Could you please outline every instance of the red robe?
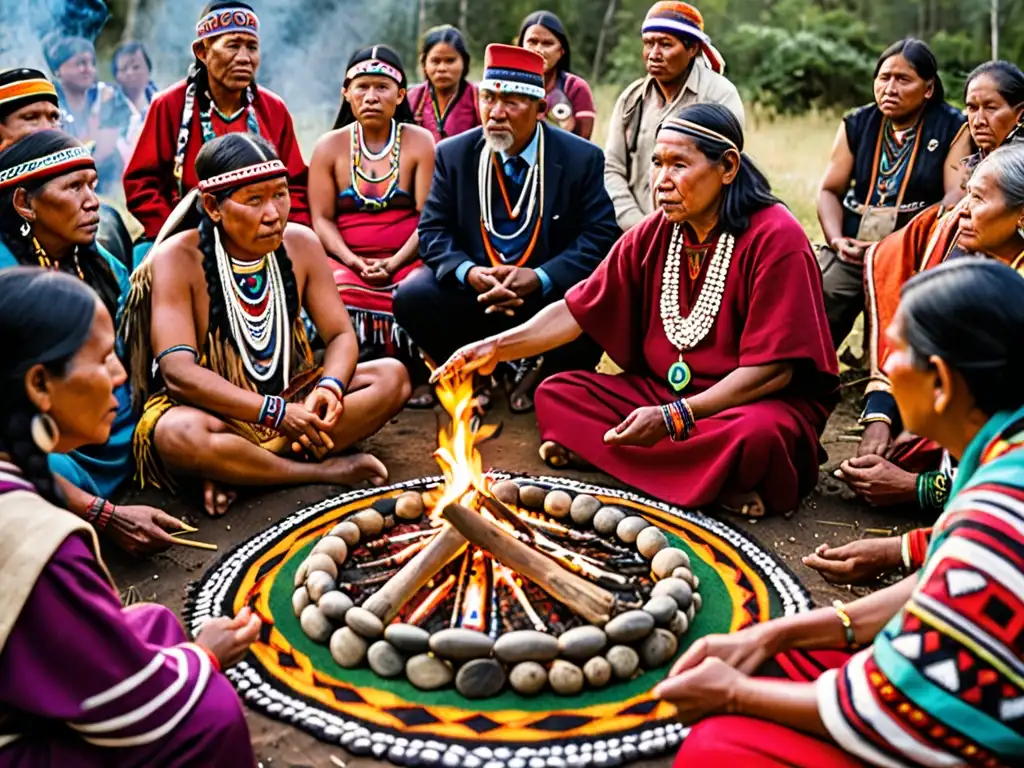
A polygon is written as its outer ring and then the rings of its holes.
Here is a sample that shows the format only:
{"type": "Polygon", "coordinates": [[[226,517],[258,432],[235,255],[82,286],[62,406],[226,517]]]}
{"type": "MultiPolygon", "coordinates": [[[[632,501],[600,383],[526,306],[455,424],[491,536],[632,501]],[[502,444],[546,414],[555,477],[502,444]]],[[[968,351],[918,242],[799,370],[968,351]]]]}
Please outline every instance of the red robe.
{"type": "MultiPolygon", "coordinates": [[[[151,105],[141,134],[123,178],[127,207],[143,227],[147,238],[154,239],[180,199],[178,185],[174,177],[174,159],[185,100],[186,82],[182,81],[155,96],[151,105]]],[[[307,168],[296,137],[291,116],[283,100],[271,91],[258,86],[258,92],[254,104],[261,136],[271,143],[288,169],[291,200],[290,220],[307,226],[311,224],[307,200],[307,168]]],[[[186,193],[198,184],[194,161],[203,143],[199,109],[195,108],[183,170],[183,186],[186,193]]],[[[246,110],[230,123],[226,123],[214,111],[211,125],[218,136],[231,132],[245,132],[247,128],[246,110]]]]}
{"type": "MultiPolygon", "coordinates": [[[[754,214],[749,228],[736,241],[720,310],[710,333],[684,357],[694,375],[685,397],[706,390],[739,367],[793,362],[794,378],[785,390],[768,398],[699,420],[691,437],[677,444],[666,438],[651,448],[606,446],[601,437],[638,407],[664,404],[680,397],[667,385],[666,374],[679,355],[666,336],[659,312],[662,276],[673,226],[657,211],[624,235],[591,277],[571,289],[564,299],[577,322],[626,373],[614,376],[583,371],[549,377],[537,390],[536,406],[542,438],[558,442],[607,473],[658,498],[687,507],[699,507],[715,501],[725,488],[738,492],[757,491],[771,511],[791,510],[814,486],[822,453],[818,440],[837,398],[838,366],[825,316],[820,275],[808,239],[796,219],[780,204],[754,214]]],[[[711,257],[707,257],[683,307],[696,300],[711,257]]],[[[685,260],[680,271],[680,285],[690,285],[685,260]]]]}

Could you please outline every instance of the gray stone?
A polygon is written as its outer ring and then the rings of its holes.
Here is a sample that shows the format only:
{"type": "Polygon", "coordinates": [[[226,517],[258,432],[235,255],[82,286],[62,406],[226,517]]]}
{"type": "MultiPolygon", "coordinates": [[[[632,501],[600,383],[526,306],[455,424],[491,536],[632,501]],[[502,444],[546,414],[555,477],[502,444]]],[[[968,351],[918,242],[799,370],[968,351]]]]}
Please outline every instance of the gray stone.
{"type": "Polygon", "coordinates": [[[472,699],[480,699],[493,697],[503,688],[506,681],[506,676],[503,666],[497,661],[493,659],[476,659],[466,663],[460,668],[455,681],[456,688],[464,697],[472,699]]]}
{"type": "Polygon", "coordinates": [[[331,530],[329,535],[336,536],[342,539],[350,549],[354,548],[360,540],[361,536],[361,532],[358,526],[349,519],[338,524],[331,530]]]}
{"type": "Polygon", "coordinates": [[[639,533],[636,540],[636,545],[640,554],[650,561],[660,550],[667,548],[669,544],[668,540],[664,533],[656,526],[650,526],[639,533]]]}
{"type": "Polygon", "coordinates": [[[689,585],[681,579],[671,577],[658,582],[652,590],[651,595],[653,597],[664,595],[670,597],[675,600],[680,610],[686,611],[692,603],[693,592],[689,585]]]}
{"type": "Polygon", "coordinates": [[[306,589],[311,601],[316,604],[327,593],[336,589],[337,585],[336,580],[328,573],[324,571],[313,571],[308,576],[306,582],[306,589]]]}
{"type": "Polygon", "coordinates": [[[361,636],[367,639],[375,639],[382,636],[384,629],[383,624],[377,616],[365,608],[359,607],[354,607],[349,609],[345,616],[345,622],[354,631],[361,636]]]}
{"type": "Polygon", "coordinates": [[[313,605],[308,605],[303,610],[299,618],[301,627],[304,632],[309,638],[318,643],[325,643],[330,639],[333,628],[331,624],[319,609],[313,605]]]}
{"type": "Polygon", "coordinates": [[[674,657],[678,647],[678,641],[675,635],[668,630],[658,628],[641,645],[641,656],[645,670],[650,671],[666,664],[674,657]]]}
{"type": "Polygon", "coordinates": [[[527,760],[522,757],[515,757],[507,762],[507,768],[528,768],[527,760]]]}
{"type": "Polygon", "coordinates": [[[347,626],[337,630],[331,635],[329,648],[333,659],[343,668],[354,668],[361,664],[367,653],[367,642],[347,626]]]}
{"type": "Polygon", "coordinates": [[[693,587],[695,579],[695,577],[689,567],[678,567],[672,572],[671,576],[675,578],[679,578],[688,583],[693,587]]]}
{"type": "Polygon", "coordinates": [[[341,624],[344,620],[347,613],[353,606],[353,601],[343,592],[338,590],[325,593],[316,604],[322,613],[330,620],[336,623],[341,624]]]}
{"type": "Polygon", "coordinates": [[[678,610],[678,605],[673,598],[667,595],[660,595],[651,598],[642,608],[651,615],[657,624],[664,625],[671,622],[678,610]]]}
{"type": "Polygon", "coordinates": [[[677,610],[668,628],[675,636],[680,637],[684,635],[689,630],[690,621],[685,613],[677,610]]]}
{"type": "Polygon", "coordinates": [[[628,646],[619,645],[611,647],[606,654],[606,658],[610,664],[615,677],[619,679],[631,679],[636,672],[639,666],[639,655],[634,649],[628,646]]]}
{"type": "Polygon", "coordinates": [[[651,560],[651,568],[656,578],[661,579],[669,577],[677,568],[684,567],[688,567],[690,561],[688,555],[680,549],[672,547],[666,547],[657,552],[651,560]]]}
{"type": "Polygon", "coordinates": [[[587,661],[583,668],[584,675],[588,683],[595,688],[599,688],[605,686],[610,681],[612,673],[612,668],[609,662],[605,658],[598,656],[587,661]]]}
{"type": "Polygon", "coordinates": [[[696,607],[695,603],[691,602],[690,606],[686,610],[686,614],[688,619],[692,623],[695,618],[696,612],[696,607]]]}
{"type": "Polygon", "coordinates": [[[370,739],[364,737],[355,739],[349,748],[348,748],[354,755],[361,756],[368,754],[372,747],[372,743],[370,739]]]}
{"type": "Polygon", "coordinates": [[[402,652],[410,654],[418,654],[425,653],[429,647],[430,634],[427,630],[414,625],[399,623],[394,623],[384,629],[384,638],[402,652]]]}
{"type": "Polygon", "coordinates": [[[514,507],[519,505],[519,487],[513,480],[502,480],[491,486],[490,491],[495,498],[507,506],[514,507]]]}
{"type": "Polygon", "coordinates": [[[629,516],[620,521],[617,526],[615,532],[619,539],[624,542],[630,544],[634,543],[639,533],[652,525],[640,516],[629,516]]]}
{"type": "Polygon", "coordinates": [[[407,677],[412,684],[422,690],[433,690],[444,687],[450,683],[454,676],[452,668],[447,662],[427,654],[419,654],[411,658],[406,662],[405,671],[407,677]]]}
{"type": "Polygon", "coordinates": [[[618,643],[627,643],[639,640],[647,636],[654,627],[655,623],[654,617],[648,612],[641,610],[631,610],[617,616],[607,623],[604,630],[611,642],[618,643]]]}
{"type": "Polygon", "coordinates": [[[396,501],[395,510],[395,515],[404,520],[417,520],[423,515],[425,508],[422,496],[419,492],[413,491],[409,491],[400,495],[396,501]]]}
{"type": "Polygon", "coordinates": [[[597,627],[590,625],[575,628],[563,633],[558,639],[558,646],[560,655],[573,660],[586,660],[601,652],[607,644],[607,637],[604,631],[597,627]]]}
{"type": "Polygon", "coordinates": [[[296,571],[294,578],[294,586],[297,588],[305,584],[308,574],[308,564],[304,561],[296,571]]]}
{"type": "Polygon", "coordinates": [[[306,562],[310,576],[316,572],[321,571],[326,573],[336,580],[338,576],[338,566],[334,559],[328,554],[322,552],[311,555],[306,562]]]}
{"type": "Polygon", "coordinates": [[[546,669],[538,663],[533,661],[524,661],[514,666],[511,671],[509,677],[510,684],[515,691],[523,695],[529,696],[538,694],[545,687],[548,677],[546,669]]]}
{"type": "Polygon", "coordinates": [[[570,517],[577,525],[588,525],[593,519],[597,512],[601,507],[601,502],[592,496],[584,494],[580,494],[575,497],[570,507],[570,517]]]}
{"type": "Polygon", "coordinates": [[[301,586],[293,592],[292,603],[293,611],[296,617],[300,616],[303,611],[311,602],[308,592],[305,586],[301,586]]]}
{"type": "Polygon", "coordinates": [[[430,650],[438,656],[457,661],[466,661],[474,659],[484,658],[490,655],[494,642],[489,636],[483,633],[461,628],[450,628],[435,633],[431,636],[429,644],[430,650]]]}
{"type": "Polygon", "coordinates": [[[593,520],[593,524],[596,531],[604,536],[610,536],[614,534],[619,523],[626,517],[626,513],[617,507],[609,506],[604,506],[596,514],[593,520]]]}
{"type": "Polygon", "coordinates": [[[549,674],[549,680],[552,688],[557,693],[564,695],[573,695],[581,692],[584,682],[584,673],[578,666],[560,659],[553,662],[549,674]]]}
{"type": "Polygon", "coordinates": [[[702,608],[702,601],[703,599],[701,594],[697,592],[693,592],[693,606],[695,611],[699,612],[702,608]]]}
{"type": "Polygon", "coordinates": [[[522,505],[534,509],[540,509],[544,506],[544,501],[547,495],[547,490],[538,486],[528,485],[519,489],[519,497],[522,505]]]}
{"type": "Polygon", "coordinates": [[[336,565],[340,567],[345,561],[348,555],[348,548],[346,542],[339,537],[329,535],[322,538],[313,548],[312,554],[326,554],[332,558],[336,565]]]}
{"type": "Polygon", "coordinates": [[[378,511],[371,508],[359,512],[348,517],[348,520],[355,524],[360,531],[362,538],[369,539],[378,536],[384,528],[384,520],[382,515],[378,511]]]}
{"type": "Polygon", "coordinates": [[[494,656],[503,662],[511,664],[526,661],[547,662],[552,660],[558,655],[559,645],[558,638],[542,632],[530,630],[520,630],[501,635],[493,646],[494,656]]]}
{"type": "Polygon", "coordinates": [[[370,646],[367,653],[367,660],[372,670],[381,677],[390,678],[396,677],[402,673],[405,667],[405,659],[395,647],[385,640],[379,640],[370,646]]]}
{"type": "Polygon", "coordinates": [[[570,494],[562,490],[554,490],[548,493],[544,501],[544,511],[553,518],[562,519],[568,516],[572,501],[570,494]]]}

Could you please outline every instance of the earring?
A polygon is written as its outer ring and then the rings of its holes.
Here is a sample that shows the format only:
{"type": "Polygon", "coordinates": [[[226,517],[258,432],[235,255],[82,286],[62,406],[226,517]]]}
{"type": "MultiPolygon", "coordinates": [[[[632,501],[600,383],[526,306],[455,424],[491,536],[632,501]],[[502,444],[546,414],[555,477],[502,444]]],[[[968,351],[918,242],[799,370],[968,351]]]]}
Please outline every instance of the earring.
{"type": "Polygon", "coordinates": [[[19,231],[22,237],[26,238],[30,236],[32,230],[31,225],[26,219],[23,223],[19,231]]]}
{"type": "Polygon", "coordinates": [[[49,415],[45,413],[39,413],[32,417],[30,430],[32,439],[35,444],[44,454],[51,454],[56,447],[60,435],[58,426],[54,419],[49,415]]]}

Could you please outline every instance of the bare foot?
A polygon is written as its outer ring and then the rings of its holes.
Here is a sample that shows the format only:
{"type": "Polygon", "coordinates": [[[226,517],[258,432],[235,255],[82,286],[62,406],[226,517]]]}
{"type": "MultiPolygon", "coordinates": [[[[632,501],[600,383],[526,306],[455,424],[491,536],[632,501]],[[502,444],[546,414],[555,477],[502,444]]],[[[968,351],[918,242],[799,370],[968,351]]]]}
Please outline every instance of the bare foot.
{"type": "Polygon", "coordinates": [[[718,501],[719,506],[729,512],[751,518],[760,518],[765,516],[766,508],[762,499],[757,492],[740,493],[736,492],[723,492],[718,501]]]}
{"type": "Polygon", "coordinates": [[[237,498],[237,493],[219,486],[214,482],[206,479],[203,484],[204,498],[204,508],[207,514],[213,517],[221,517],[227,512],[230,506],[237,498]]]}
{"type": "Polygon", "coordinates": [[[433,407],[437,402],[433,387],[429,384],[422,384],[414,389],[407,403],[407,407],[414,409],[428,409],[433,407]]]}
{"type": "Polygon", "coordinates": [[[582,469],[591,469],[591,465],[576,454],[555,441],[544,441],[539,448],[539,454],[542,460],[550,467],[557,469],[571,468],[582,469]]]}
{"type": "Polygon", "coordinates": [[[350,455],[328,458],[318,465],[323,483],[353,486],[363,481],[368,481],[375,486],[381,486],[388,480],[388,472],[384,464],[374,456],[366,453],[359,453],[350,455]]]}

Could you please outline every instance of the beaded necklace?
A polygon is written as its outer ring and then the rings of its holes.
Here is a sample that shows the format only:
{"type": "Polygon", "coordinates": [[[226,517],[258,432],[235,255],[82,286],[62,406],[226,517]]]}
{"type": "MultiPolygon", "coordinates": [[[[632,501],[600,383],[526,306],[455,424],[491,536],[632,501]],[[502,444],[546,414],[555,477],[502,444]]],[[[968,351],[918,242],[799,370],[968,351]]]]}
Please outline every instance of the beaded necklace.
{"type": "Polygon", "coordinates": [[[679,360],[668,369],[667,380],[675,392],[682,392],[692,380],[692,371],[683,359],[683,351],[692,349],[703,340],[712,327],[719,312],[736,239],[729,233],[722,234],[719,238],[706,275],[696,302],[686,317],[680,316],[681,292],[680,270],[685,237],[681,225],[674,225],[663,274],[660,304],[660,313],[664,329],[669,342],[679,351],[679,360]]]}
{"type": "Polygon", "coordinates": [[[226,116],[216,107],[211,98],[209,110],[200,113],[201,132],[204,144],[217,138],[212,123],[212,116],[214,112],[226,123],[234,121],[244,109],[246,113],[247,132],[256,135],[261,135],[255,109],[251,101],[247,105],[231,116],[226,116]]]}
{"type": "MultiPolygon", "coordinates": [[[[39,265],[45,269],[56,271],[60,271],[60,264],[53,261],[47,254],[37,239],[33,236],[32,243],[34,253],[39,265]]],[[[78,246],[76,245],[72,253],[75,270],[79,278],[84,281],[85,277],[84,273],[80,265],[78,253],[78,246]]]]}
{"type": "Polygon", "coordinates": [[[885,200],[898,188],[909,169],[918,139],[919,122],[903,133],[902,142],[898,136],[891,120],[886,119],[883,128],[882,146],[878,170],[876,188],[880,198],[879,205],[884,205],[885,200]]]}
{"type": "Polygon", "coordinates": [[[357,122],[353,128],[350,152],[350,173],[351,185],[362,210],[376,211],[384,209],[398,188],[400,174],[401,128],[392,118],[390,136],[388,142],[380,152],[371,153],[366,146],[363,135],[362,126],[357,122]],[[362,158],[372,161],[381,160],[390,153],[389,170],[381,176],[375,176],[361,168],[362,158]],[[360,180],[372,185],[387,183],[387,187],[381,196],[366,195],[360,187],[360,180]]]}
{"type": "Polygon", "coordinates": [[[503,241],[512,241],[521,237],[532,223],[534,228],[530,241],[514,266],[521,266],[528,261],[538,241],[543,217],[544,199],[544,160],[545,132],[540,130],[536,161],[527,173],[519,198],[513,207],[503,180],[503,171],[498,165],[496,153],[485,150],[481,152],[478,168],[478,194],[483,242],[490,261],[495,266],[507,264],[503,254],[495,246],[491,238],[503,241]],[[499,187],[508,216],[513,223],[519,219],[526,203],[526,214],[516,231],[510,234],[503,234],[497,231],[493,221],[493,178],[497,175],[499,187]]]}

